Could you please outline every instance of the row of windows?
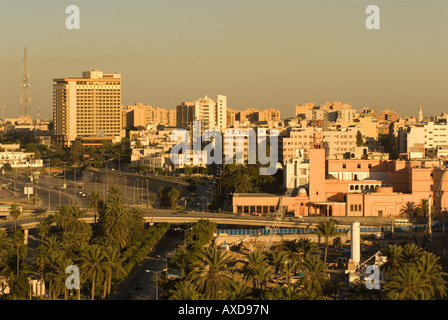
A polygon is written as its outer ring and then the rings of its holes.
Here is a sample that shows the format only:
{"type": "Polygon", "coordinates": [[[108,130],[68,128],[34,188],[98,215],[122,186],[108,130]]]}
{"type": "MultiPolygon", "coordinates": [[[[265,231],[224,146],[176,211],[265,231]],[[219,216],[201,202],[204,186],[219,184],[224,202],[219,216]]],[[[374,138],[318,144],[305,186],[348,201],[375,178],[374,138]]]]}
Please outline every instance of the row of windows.
{"type": "MultiPolygon", "coordinates": [[[[358,163],[357,166],[358,169],[361,169],[362,168],[362,164],[358,163]]],[[[367,166],[369,169],[372,168],[372,164],[370,163],[368,163],[367,166]]],[[[345,169],[346,169],[346,164],[342,164],[342,168],[345,169]]]]}
{"type": "Polygon", "coordinates": [[[359,204],[351,204],[350,207],[350,211],[359,212],[363,210],[361,210],[362,208],[363,207],[359,204]]]}

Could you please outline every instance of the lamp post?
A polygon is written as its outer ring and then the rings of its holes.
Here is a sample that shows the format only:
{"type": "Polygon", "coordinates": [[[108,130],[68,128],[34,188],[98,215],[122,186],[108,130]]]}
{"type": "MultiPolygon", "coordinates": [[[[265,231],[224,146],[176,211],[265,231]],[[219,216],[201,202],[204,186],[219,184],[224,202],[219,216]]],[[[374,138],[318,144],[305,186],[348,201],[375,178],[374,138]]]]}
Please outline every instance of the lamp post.
{"type": "Polygon", "coordinates": [[[48,170],[49,172],[47,174],[47,180],[48,196],[48,210],[50,213],[51,209],[51,204],[50,197],[51,191],[50,189],[49,178],[51,170],[51,164],[50,160],[52,159],[47,159],[48,161],[49,170],[48,170]]]}
{"type": "Polygon", "coordinates": [[[158,274],[162,272],[167,271],[167,268],[164,269],[159,271],[145,270],[147,273],[155,273],[156,277],[155,278],[155,290],[156,300],[158,300],[158,284],[157,282],[158,278],[158,274]]]}
{"type": "Polygon", "coordinates": [[[431,212],[431,204],[432,196],[430,193],[428,200],[428,228],[429,240],[430,244],[432,240],[432,229],[431,212]]]}

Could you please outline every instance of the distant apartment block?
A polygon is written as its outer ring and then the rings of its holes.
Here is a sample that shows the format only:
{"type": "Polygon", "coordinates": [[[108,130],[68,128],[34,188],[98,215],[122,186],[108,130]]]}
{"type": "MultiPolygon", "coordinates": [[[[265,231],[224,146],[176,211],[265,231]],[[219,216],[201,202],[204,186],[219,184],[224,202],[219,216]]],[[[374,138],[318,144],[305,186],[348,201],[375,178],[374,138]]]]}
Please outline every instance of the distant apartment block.
{"type": "Polygon", "coordinates": [[[404,126],[398,128],[398,148],[399,154],[404,154],[410,159],[437,158],[446,159],[446,150],[448,147],[448,125],[445,123],[438,124],[433,122],[428,122],[426,123],[404,126]]]}
{"type": "Polygon", "coordinates": [[[82,72],[82,77],[78,78],[61,78],[53,80],[53,108],[54,130],[55,140],[60,142],[64,145],[70,145],[77,139],[94,141],[102,141],[107,140],[118,143],[123,135],[122,129],[121,104],[121,74],[106,74],[101,71],[95,69],[91,71],[82,72]]]}
{"type": "Polygon", "coordinates": [[[205,95],[204,97],[194,101],[195,102],[184,102],[176,107],[176,126],[184,128],[191,126],[194,121],[201,121],[201,124],[204,129],[213,129],[224,130],[227,126],[227,97],[223,95],[217,95],[217,101],[205,95]]]}
{"type": "Polygon", "coordinates": [[[0,166],[2,169],[5,164],[9,164],[13,168],[41,167],[43,167],[43,159],[35,159],[33,152],[9,151],[0,152],[0,166]]]}
{"type": "MultiPolygon", "coordinates": [[[[331,159],[347,157],[351,157],[351,153],[355,153],[357,131],[362,129],[355,127],[352,127],[341,130],[322,130],[322,143],[327,157],[331,159]]],[[[314,127],[306,127],[304,128],[294,128],[288,131],[282,139],[282,148],[283,162],[285,163],[290,159],[298,158],[302,156],[308,158],[310,148],[311,148],[313,141],[314,127]]]]}
{"type": "Polygon", "coordinates": [[[134,127],[144,129],[146,129],[148,124],[158,124],[172,127],[176,126],[176,110],[168,110],[164,108],[156,107],[149,105],[145,105],[142,103],[136,103],[135,105],[129,106],[123,111],[126,113],[126,125],[129,127],[134,127]]]}

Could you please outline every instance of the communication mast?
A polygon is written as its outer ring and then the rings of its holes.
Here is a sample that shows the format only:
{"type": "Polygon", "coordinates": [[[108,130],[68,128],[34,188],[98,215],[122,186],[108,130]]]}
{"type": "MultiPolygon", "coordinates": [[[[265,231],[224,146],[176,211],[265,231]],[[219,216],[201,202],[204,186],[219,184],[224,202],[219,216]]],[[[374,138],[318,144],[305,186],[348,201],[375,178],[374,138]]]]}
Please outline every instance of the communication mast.
{"type": "Polygon", "coordinates": [[[5,105],[3,97],[2,99],[1,114],[2,120],[4,123],[5,119],[5,105]]]}
{"type": "Polygon", "coordinates": [[[20,116],[29,116],[30,114],[30,104],[31,100],[30,93],[30,86],[29,67],[27,61],[27,49],[25,46],[24,50],[23,67],[22,82],[21,86],[20,107],[20,116]]]}

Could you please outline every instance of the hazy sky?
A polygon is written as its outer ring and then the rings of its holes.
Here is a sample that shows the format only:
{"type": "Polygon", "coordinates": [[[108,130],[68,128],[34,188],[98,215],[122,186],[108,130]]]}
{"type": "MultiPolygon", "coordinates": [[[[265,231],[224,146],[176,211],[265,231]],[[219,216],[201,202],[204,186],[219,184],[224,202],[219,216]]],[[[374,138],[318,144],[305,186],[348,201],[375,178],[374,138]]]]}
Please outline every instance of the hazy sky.
{"type": "Polygon", "coordinates": [[[7,116],[18,116],[22,68],[23,48],[27,46],[31,80],[32,116],[36,115],[37,103],[41,104],[41,116],[48,118],[52,116],[52,79],[62,77],[81,76],[82,71],[97,68],[106,73],[122,73],[122,105],[138,102],[171,109],[183,101],[192,101],[205,95],[215,98],[217,94],[227,95],[229,108],[279,108],[283,118],[294,115],[295,105],[310,102],[340,101],[352,104],[354,108],[375,107],[380,110],[388,108],[405,115],[416,115],[420,102],[426,116],[448,112],[448,0],[368,0],[153,0],[137,1],[93,0],[89,1],[73,0],[0,0],[0,98],[4,98],[7,116]],[[65,28],[66,7],[72,4],[80,6],[81,30],[69,30],[65,28]],[[373,4],[380,8],[380,30],[369,30],[365,27],[366,7],[373,4]]]}

